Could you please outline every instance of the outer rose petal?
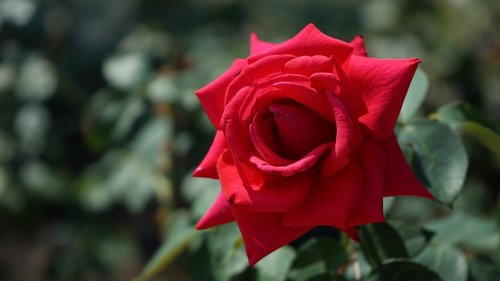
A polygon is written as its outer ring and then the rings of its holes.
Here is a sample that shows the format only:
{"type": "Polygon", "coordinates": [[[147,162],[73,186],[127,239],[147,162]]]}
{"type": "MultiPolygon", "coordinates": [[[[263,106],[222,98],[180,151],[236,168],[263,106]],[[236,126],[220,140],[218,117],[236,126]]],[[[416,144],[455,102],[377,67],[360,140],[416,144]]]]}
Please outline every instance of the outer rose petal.
{"type": "Polygon", "coordinates": [[[205,214],[199,221],[196,226],[197,229],[205,229],[213,227],[219,225],[228,223],[234,221],[234,217],[230,205],[221,192],[220,191],[212,205],[205,214]]]}
{"type": "Polygon", "coordinates": [[[383,192],[384,180],[385,158],[384,152],[380,145],[374,141],[364,141],[357,150],[357,157],[361,165],[362,173],[362,191],[356,207],[348,219],[348,225],[353,226],[384,221],[383,206],[383,192]]]}
{"type": "Polygon", "coordinates": [[[223,131],[217,130],[212,144],[209,150],[206,155],[202,161],[193,173],[193,176],[198,177],[202,177],[209,178],[218,179],[218,176],[216,166],[218,158],[227,147],[223,131]]]}
{"type": "Polygon", "coordinates": [[[233,213],[243,238],[249,262],[251,266],[270,253],[279,248],[289,243],[310,230],[313,227],[286,227],[282,225],[282,214],[278,213],[268,213],[248,212],[236,207],[233,207],[233,213]]]}
{"type": "Polygon", "coordinates": [[[403,154],[398,143],[396,136],[393,133],[392,135],[380,142],[386,156],[385,179],[384,192],[384,196],[415,196],[433,199],[433,195],[421,184],[412,171],[403,154]]]}
{"type": "Polygon", "coordinates": [[[355,55],[367,57],[368,55],[366,50],[364,41],[363,37],[358,35],[350,42],[350,45],[354,48],[353,51],[353,55],[355,55]]]}
{"type": "Polygon", "coordinates": [[[287,226],[312,226],[327,225],[342,229],[348,228],[347,221],[357,204],[361,195],[362,181],[362,172],[357,160],[352,159],[346,167],[334,176],[327,178],[316,177],[312,191],[304,202],[298,206],[284,213],[284,217],[283,224],[287,226]]]}
{"type": "Polygon", "coordinates": [[[259,39],[256,33],[252,32],[250,36],[250,55],[253,55],[259,52],[263,51],[272,47],[276,46],[278,44],[263,41],[259,39]]]}
{"type": "MultiPolygon", "coordinates": [[[[288,210],[294,207],[304,200],[304,198],[308,195],[311,188],[311,176],[307,174],[302,174],[284,178],[277,177],[270,181],[264,182],[261,188],[255,190],[250,187],[245,186],[236,167],[232,155],[227,149],[219,159],[217,167],[223,192],[227,200],[232,204],[246,210],[250,210],[256,212],[280,212],[288,210]]],[[[254,174],[255,178],[261,176],[268,177],[270,176],[259,171],[254,174]]]]}
{"type": "Polygon", "coordinates": [[[358,90],[368,109],[368,113],[359,118],[360,123],[365,124],[372,136],[378,139],[382,139],[389,136],[392,133],[408,88],[419,63],[419,59],[409,59],[387,60],[377,59],[358,56],[352,56],[348,69],[346,72],[353,85],[357,85],[358,90]]]}
{"type": "Polygon", "coordinates": [[[231,67],[223,74],[213,81],[204,87],[195,92],[198,98],[205,111],[212,123],[216,128],[219,128],[220,120],[224,110],[224,101],[225,97],[226,89],[229,84],[234,78],[242,69],[246,64],[246,60],[240,59],[236,59],[233,63],[231,67]]]}
{"type": "Polygon", "coordinates": [[[247,59],[251,63],[273,54],[289,54],[301,56],[304,55],[314,55],[335,56],[336,60],[341,64],[347,62],[352,52],[352,48],[348,43],[331,37],[324,34],[316,28],[313,24],[309,24],[295,36],[291,39],[253,55],[247,59]]]}

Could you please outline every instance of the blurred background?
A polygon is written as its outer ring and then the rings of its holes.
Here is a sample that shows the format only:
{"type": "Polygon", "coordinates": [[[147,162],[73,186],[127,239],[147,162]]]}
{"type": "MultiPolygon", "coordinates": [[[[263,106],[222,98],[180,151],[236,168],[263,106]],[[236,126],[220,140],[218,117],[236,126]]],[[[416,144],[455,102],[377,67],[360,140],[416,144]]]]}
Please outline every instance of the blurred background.
{"type": "MultiPolygon", "coordinates": [[[[421,114],[429,114],[442,105],[459,100],[467,101],[485,113],[495,128],[500,124],[500,0],[393,1],[387,0],[366,1],[282,0],[272,1],[242,0],[0,0],[0,280],[130,280],[138,274],[160,245],[172,210],[191,208],[194,218],[199,217],[210,200],[194,196],[194,187],[207,184],[191,179],[191,171],[202,158],[210,143],[214,131],[201,109],[194,92],[224,71],[235,57],[247,57],[249,32],[256,31],[263,40],[278,42],[290,38],[311,21],[326,34],[348,41],[359,34],[364,36],[369,54],[375,57],[419,57],[430,80],[430,89],[421,114]]],[[[455,208],[469,215],[499,222],[500,158],[476,143],[464,138],[471,159],[466,186],[455,208]]],[[[438,207],[430,208],[419,201],[401,201],[396,217],[427,219],[446,212],[438,207]]],[[[158,276],[155,280],[191,280],[187,258],[177,262],[177,267],[158,276]]],[[[479,265],[495,269],[495,261],[500,262],[498,254],[479,265]]]]}

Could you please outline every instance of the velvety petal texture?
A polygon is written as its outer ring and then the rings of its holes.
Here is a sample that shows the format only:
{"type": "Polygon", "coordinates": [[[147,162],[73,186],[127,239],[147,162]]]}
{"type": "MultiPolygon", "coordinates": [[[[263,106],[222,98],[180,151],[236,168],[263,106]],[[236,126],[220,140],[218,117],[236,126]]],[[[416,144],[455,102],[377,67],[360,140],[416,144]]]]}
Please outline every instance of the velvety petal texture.
{"type": "Polygon", "coordinates": [[[218,179],[222,188],[213,204],[197,224],[197,228],[204,229],[235,221],[241,231],[250,264],[254,264],[273,251],[291,242],[317,226],[331,226],[346,233],[353,239],[358,240],[356,226],[384,221],[383,196],[418,196],[433,199],[432,194],[417,180],[405,159],[393,131],[400,110],[410,83],[419,63],[418,59],[377,59],[368,57],[363,38],[358,36],[349,43],[327,36],[310,24],[291,39],[282,43],[269,43],[261,40],[253,32],[250,37],[250,56],[244,59],[237,59],[227,71],[214,81],[196,92],[203,108],[214,125],[216,133],[209,151],[194,172],[194,176],[218,179]]]}

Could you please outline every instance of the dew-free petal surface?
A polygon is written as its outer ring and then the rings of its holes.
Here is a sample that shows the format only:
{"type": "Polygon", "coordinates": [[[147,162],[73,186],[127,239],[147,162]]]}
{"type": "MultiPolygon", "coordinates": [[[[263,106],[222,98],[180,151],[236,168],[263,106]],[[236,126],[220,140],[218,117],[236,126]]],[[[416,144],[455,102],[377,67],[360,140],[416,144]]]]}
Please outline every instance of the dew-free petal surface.
{"type": "Polygon", "coordinates": [[[226,89],[229,84],[234,78],[243,68],[247,64],[246,60],[240,59],[236,59],[228,70],[216,79],[204,87],[195,92],[202,106],[215,128],[219,128],[220,120],[224,110],[224,104],[226,89]]]}
{"type": "Polygon", "coordinates": [[[373,137],[380,139],[387,137],[392,133],[409,86],[419,63],[419,59],[399,59],[391,60],[370,58],[358,56],[352,56],[348,67],[347,74],[349,78],[356,87],[368,110],[368,113],[360,117],[359,121],[365,125],[373,137]]]}
{"type": "Polygon", "coordinates": [[[230,205],[222,193],[223,192],[219,192],[219,193],[211,207],[207,211],[204,215],[198,222],[196,226],[197,229],[205,229],[228,223],[234,221],[234,217],[230,205]]]}
{"type": "Polygon", "coordinates": [[[384,196],[415,196],[433,199],[433,195],[423,186],[414,174],[405,158],[403,153],[398,143],[396,136],[393,133],[392,135],[380,142],[386,156],[385,179],[384,192],[384,196]]]}
{"type": "Polygon", "coordinates": [[[282,213],[272,213],[250,212],[237,208],[233,208],[233,212],[237,223],[242,235],[250,265],[253,265],[267,255],[277,249],[287,244],[309,231],[313,227],[286,227],[281,224],[282,218],[282,213]]]}

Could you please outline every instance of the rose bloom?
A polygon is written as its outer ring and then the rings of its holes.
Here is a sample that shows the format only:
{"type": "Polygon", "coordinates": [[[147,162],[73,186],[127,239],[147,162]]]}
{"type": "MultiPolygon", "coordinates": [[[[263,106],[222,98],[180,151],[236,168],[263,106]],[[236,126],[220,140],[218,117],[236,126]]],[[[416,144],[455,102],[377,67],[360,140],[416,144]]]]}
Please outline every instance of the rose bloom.
{"type": "Polygon", "coordinates": [[[419,59],[377,59],[368,57],[361,37],[357,37],[349,43],[327,36],[310,24],[290,40],[277,44],[260,41],[255,34],[251,35],[250,56],[245,59],[236,59],[230,68],[217,79],[196,92],[203,107],[216,129],[215,140],[193,176],[220,179],[221,190],[214,203],[196,226],[200,230],[235,221],[241,231],[250,265],[254,264],[273,251],[294,240],[317,226],[332,226],[357,239],[356,226],[384,221],[383,197],[402,195],[434,198],[413,174],[399,146],[393,130],[408,88],[419,63],[419,59]]]}

